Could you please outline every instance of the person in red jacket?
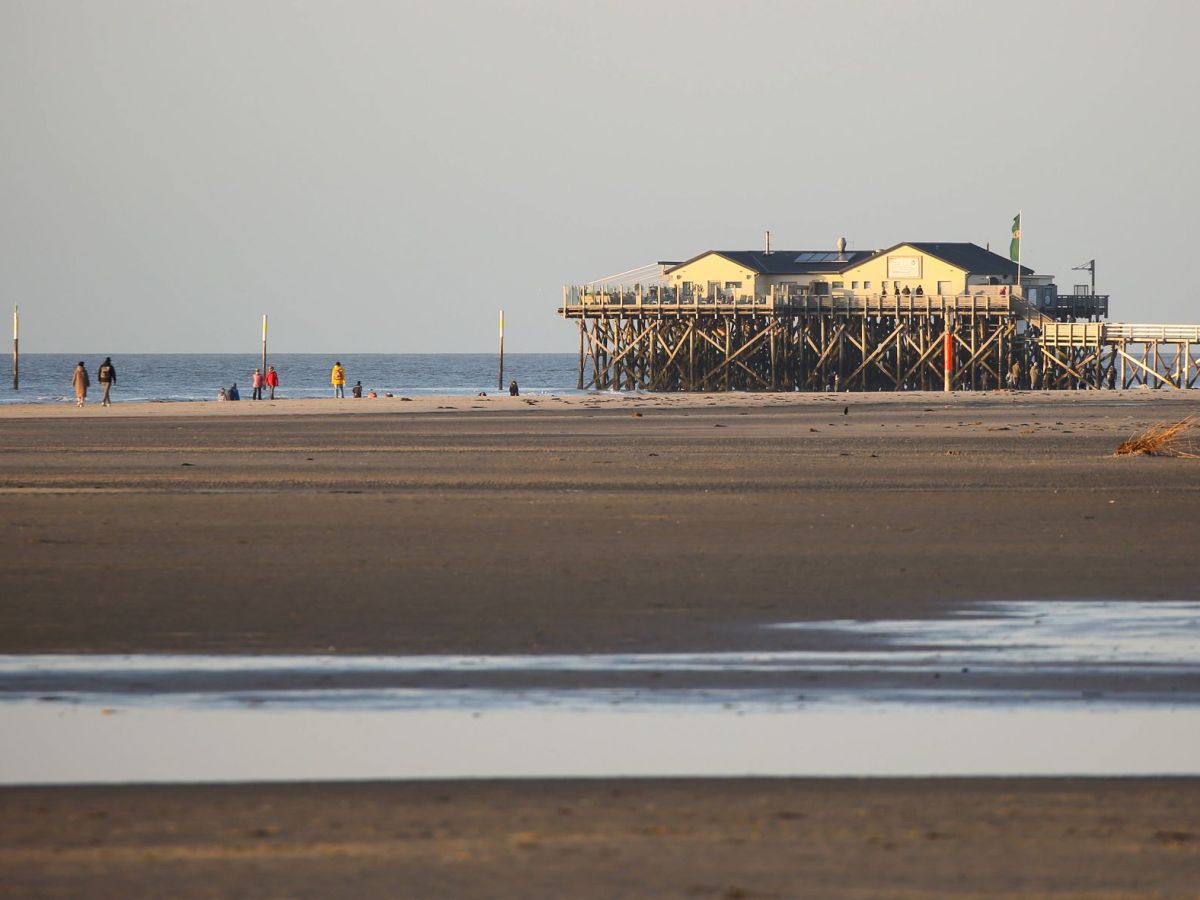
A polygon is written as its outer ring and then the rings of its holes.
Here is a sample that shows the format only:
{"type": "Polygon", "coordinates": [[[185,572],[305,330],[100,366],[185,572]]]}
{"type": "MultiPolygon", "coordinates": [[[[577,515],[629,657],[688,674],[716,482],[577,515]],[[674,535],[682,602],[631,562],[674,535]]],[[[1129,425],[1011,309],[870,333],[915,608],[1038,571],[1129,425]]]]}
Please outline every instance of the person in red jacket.
{"type": "Polygon", "coordinates": [[[277,372],[273,366],[269,366],[265,378],[267,386],[269,390],[269,399],[273,400],[276,387],[279,385],[279,377],[277,372]]]}

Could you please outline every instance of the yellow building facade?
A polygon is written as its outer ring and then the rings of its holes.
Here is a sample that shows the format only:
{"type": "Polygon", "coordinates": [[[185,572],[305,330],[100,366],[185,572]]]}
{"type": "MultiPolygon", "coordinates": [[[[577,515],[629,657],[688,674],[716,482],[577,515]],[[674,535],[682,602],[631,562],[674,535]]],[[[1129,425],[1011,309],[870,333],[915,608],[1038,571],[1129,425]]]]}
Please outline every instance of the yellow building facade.
{"type": "Polygon", "coordinates": [[[719,251],[711,251],[664,272],[664,276],[672,287],[688,285],[707,294],[714,288],[718,288],[739,298],[769,294],[770,277],[755,266],[744,261],[740,261],[719,251]]]}
{"type": "MultiPolygon", "coordinates": [[[[873,252],[859,251],[709,251],[682,263],[664,264],[663,277],[668,286],[706,297],[720,296],[740,299],[770,294],[773,287],[787,287],[818,295],[873,295],[902,293],[932,295],[960,295],[1017,283],[1017,264],[975,244],[910,242],[873,252]]],[[[1036,276],[1028,267],[1021,267],[1023,285],[1049,284],[1050,276],[1036,276]]]]}
{"type": "MultiPolygon", "coordinates": [[[[953,264],[909,244],[904,244],[877,255],[838,274],[831,286],[857,293],[877,294],[902,292],[906,288],[913,294],[920,288],[925,295],[955,295],[967,292],[971,273],[961,266],[953,264]]],[[[1001,283],[1014,283],[1016,274],[1015,264],[1010,264],[1012,271],[1001,283]]]]}

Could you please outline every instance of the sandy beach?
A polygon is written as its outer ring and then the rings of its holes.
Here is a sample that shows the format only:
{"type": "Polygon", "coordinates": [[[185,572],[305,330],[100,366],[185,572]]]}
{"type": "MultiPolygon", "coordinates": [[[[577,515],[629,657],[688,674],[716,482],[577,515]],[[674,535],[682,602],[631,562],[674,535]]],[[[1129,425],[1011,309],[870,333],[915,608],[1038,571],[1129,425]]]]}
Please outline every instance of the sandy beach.
{"type": "MultiPolygon", "coordinates": [[[[786,639],[763,624],[842,618],[927,618],[976,600],[1199,600],[1196,561],[1200,460],[1114,457],[1113,448],[1133,432],[1200,412],[1192,395],[1141,393],[503,397],[116,405],[112,407],[0,406],[0,653],[581,653],[774,647],[786,639]]],[[[133,895],[224,896],[256,877],[286,896],[327,896],[353,880],[360,896],[1072,896],[1194,896],[1200,868],[1197,780],[972,780],[544,782],[128,788],[3,789],[0,872],[11,896],[133,895]]]]}
{"type": "Polygon", "coordinates": [[[0,652],[528,652],[727,647],[745,624],[817,618],[919,616],[973,599],[1195,599],[1195,524],[1200,501],[1200,465],[1189,460],[1113,457],[1118,442],[1150,424],[1184,418],[1199,407],[1189,395],[1104,394],[505,398],[485,404],[462,399],[117,405],[107,410],[36,406],[0,408],[0,652]]]}
{"type": "Polygon", "coordinates": [[[1196,810],[1200,788],[1195,780],[1086,780],[1016,781],[994,780],[467,782],[159,788],[14,789],[0,792],[0,867],[6,896],[71,897],[517,897],[613,898],[1048,897],[1075,898],[1195,897],[1200,871],[1196,810]]]}

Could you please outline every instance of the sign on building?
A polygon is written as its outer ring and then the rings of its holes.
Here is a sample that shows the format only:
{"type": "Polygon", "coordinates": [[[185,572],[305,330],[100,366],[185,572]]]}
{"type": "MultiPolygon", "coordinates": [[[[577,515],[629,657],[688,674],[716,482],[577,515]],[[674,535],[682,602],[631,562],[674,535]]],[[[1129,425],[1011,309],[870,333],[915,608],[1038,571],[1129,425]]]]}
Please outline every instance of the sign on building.
{"type": "Polygon", "coordinates": [[[887,271],[889,279],[921,278],[921,258],[917,256],[888,256],[887,261],[887,271]]]}

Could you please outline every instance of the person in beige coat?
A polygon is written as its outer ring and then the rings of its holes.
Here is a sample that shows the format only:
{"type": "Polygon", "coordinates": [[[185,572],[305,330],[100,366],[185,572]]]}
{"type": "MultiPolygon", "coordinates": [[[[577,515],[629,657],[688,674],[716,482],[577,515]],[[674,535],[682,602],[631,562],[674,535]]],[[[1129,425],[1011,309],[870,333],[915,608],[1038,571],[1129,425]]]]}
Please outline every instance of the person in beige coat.
{"type": "Polygon", "coordinates": [[[76,368],[72,379],[72,383],[75,393],[77,407],[83,407],[85,403],[88,389],[90,385],[90,380],[84,362],[80,361],[76,368]]]}

